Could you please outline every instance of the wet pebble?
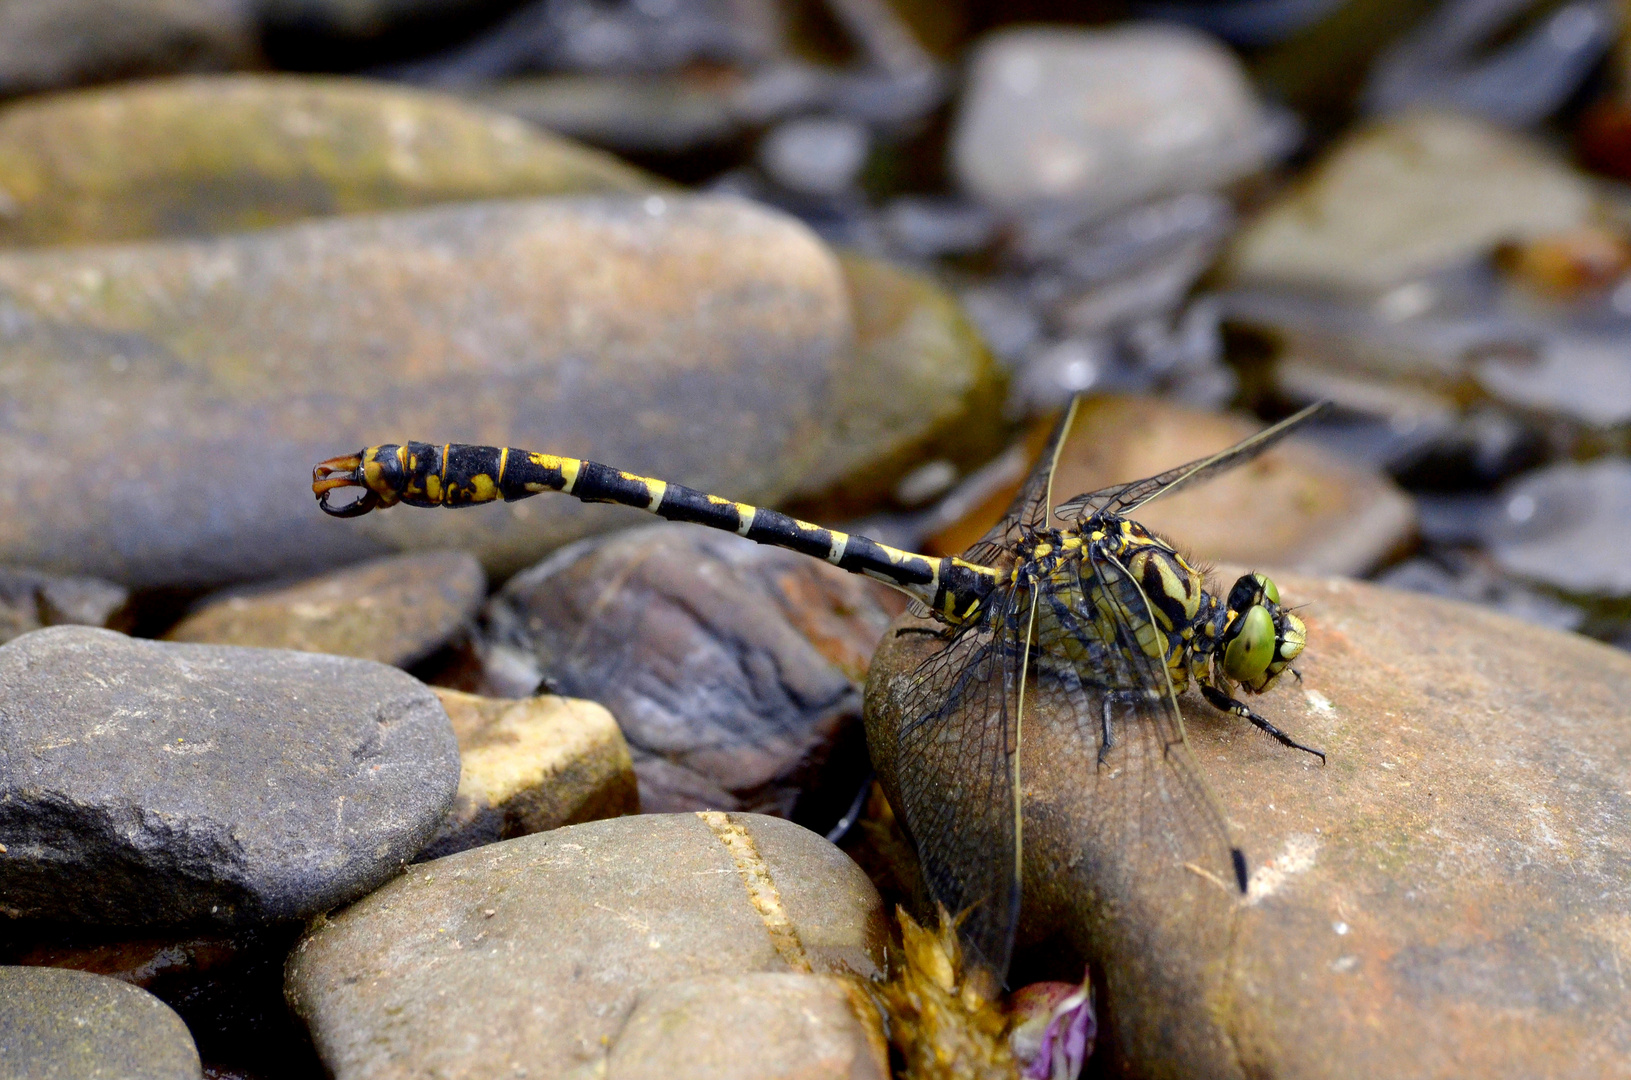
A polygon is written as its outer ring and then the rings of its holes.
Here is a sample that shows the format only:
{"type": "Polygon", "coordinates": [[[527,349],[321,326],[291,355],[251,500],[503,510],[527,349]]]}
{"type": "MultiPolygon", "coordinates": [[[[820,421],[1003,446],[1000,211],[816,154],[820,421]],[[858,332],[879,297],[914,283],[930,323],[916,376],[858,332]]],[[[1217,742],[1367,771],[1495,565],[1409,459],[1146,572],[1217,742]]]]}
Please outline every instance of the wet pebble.
{"type": "MultiPolygon", "coordinates": [[[[1188,742],[1248,858],[1251,885],[1245,897],[1201,873],[1219,853],[1184,840],[1187,819],[1152,818],[1142,779],[1162,769],[1155,744],[1115,769],[1093,769],[1096,739],[1068,717],[1039,713],[1025,722],[1025,900],[1021,943],[1044,943],[1019,961],[1066,979],[1088,959],[1106,987],[1101,1034],[1113,1067],[1140,1074],[1223,1075],[1235,1070],[1289,1077],[1454,1074],[1461,1076],[1603,1075],[1620,1068],[1631,1033],[1631,996],[1611,960],[1625,945],[1629,845],[1621,829],[1631,783],[1631,731],[1623,721],[1631,658],[1607,646],[1462,604],[1339,580],[1275,575],[1283,596],[1307,622],[1309,646],[1297,665],[1302,674],[1252,703],[1268,719],[1329,754],[1325,767],[1186,696],[1188,742]]],[[[874,662],[868,709],[870,740],[886,789],[898,783],[896,702],[930,642],[921,636],[890,637],[874,662]]],[[[975,794],[968,780],[945,775],[948,808],[975,794]]]]}
{"type": "MultiPolygon", "coordinates": [[[[325,1065],[338,1080],[423,1075],[509,1075],[522,1067],[548,1077],[601,1069],[624,1052],[634,1075],[646,1075],[651,1023],[657,1014],[689,1013],[695,1000],[682,985],[696,979],[769,973],[881,975],[887,926],[876,892],[861,870],[831,844],[791,823],[755,815],[712,813],[635,816],[582,824],[487,846],[416,866],[406,876],[316,926],[290,959],[289,999],[308,1023],[325,1065]],[[619,1049],[626,1022],[641,1019],[628,1050],[619,1049]],[[682,986],[647,999],[642,997],[674,982],[682,986]]],[[[766,1006],[790,995],[768,990],[751,995],[736,1014],[757,1023],[808,1023],[766,1006]]],[[[817,1032],[832,1025],[836,1002],[818,989],[817,1032]]],[[[731,1033],[733,1047],[761,1046],[765,1031],[731,1033]]]]}
{"type": "Polygon", "coordinates": [[[658,524],[572,545],[512,579],[486,608],[488,661],[499,679],[506,670],[524,673],[514,686],[543,679],[559,693],[599,701],[616,717],[632,750],[642,806],[648,812],[694,809],[751,810],[789,816],[802,798],[846,806],[862,776],[856,769],[860,693],[868,658],[889,618],[872,583],[799,553],[758,546],[745,539],[698,526],[658,524]]]}
{"type": "Polygon", "coordinates": [[[486,579],[478,560],[464,552],[435,552],[375,560],[288,586],[235,591],[205,601],[164,636],[170,641],[254,646],[351,656],[408,668],[444,645],[473,618],[486,592],[486,579]]]}
{"type": "Polygon", "coordinates": [[[117,926],[202,922],[231,927],[303,917],[364,894],[386,880],[427,841],[449,808],[458,782],[458,750],[443,709],[428,688],[399,671],[366,661],[286,651],[139,641],[106,630],[60,626],[39,630],[0,647],[0,714],[6,717],[0,766],[0,910],[11,917],[117,926]]]}
{"type": "Polygon", "coordinates": [[[1476,361],[1472,371],[1479,385],[1497,399],[1518,411],[1549,414],[1592,428],[1608,429],[1631,422],[1631,350],[1624,327],[1606,332],[1571,331],[1560,329],[1539,335],[1540,340],[1529,349],[1499,352],[1476,361]]]}
{"type": "Polygon", "coordinates": [[[809,421],[829,406],[829,381],[851,353],[852,333],[843,279],[833,256],[796,222],[740,202],[657,194],[464,204],[414,212],[346,217],[209,240],[0,253],[0,374],[22,405],[0,417],[0,451],[22,480],[0,491],[0,557],[50,570],[99,574],[129,584],[207,584],[308,573],[400,549],[469,549],[493,572],[511,572],[565,541],[612,526],[622,512],[558,497],[455,513],[396,510],[353,521],[327,520],[299,481],[317,461],[388,439],[462,440],[569,453],[770,503],[811,476],[809,421]]]}
{"type": "Polygon", "coordinates": [[[1621,458],[1607,458],[1585,463],[1563,463],[1525,474],[1502,489],[1498,512],[1490,516],[1487,538],[1490,553],[1501,568],[1523,579],[1574,594],[1621,597],[1631,595],[1631,571],[1624,557],[1624,544],[1631,531],[1631,461],[1621,458]]]}
{"type": "Polygon", "coordinates": [[[129,591],[102,579],[52,575],[17,567],[0,566],[0,643],[47,625],[76,624],[123,630],[129,621],[129,591]]]}
{"type": "Polygon", "coordinates": [[[517,700],[487,698],[450,689],[436,689],[459,743],[461,770],[458,793],[446,820],[418,858],[438,858],[480,845],[593,820],[635,813],[639,810],[638,792],[629,748],[610,712],[594,702],[550,695],[517,700]]]}
{"type": "Polygon", "coordinates": [[[835,196],[851,189],[865,163],[870,144],[866,127],[853,121],[834,117],[806,117],[785,122],[768,132],[759,146],[759,160],[768,175],[781,186],[799,194],[815,196],[835,196]]]}
{"type": "Polygon", "coordinates": [[[170,1008],[147,992],[117,980],[83,972],[36,967],[0,967],[0,1075],[29,1080],[197,1080],[201,1075],[199,1055],[185,1024],[170,1008]]]}
{"type": "Polygon", "coordinates": [[[472,101],[495,111],[506,113],[550,131],[621,153],[645,155],[678,155],[722,146],[743,135],[734,105],[736,80],[681,75],[644,76],[581,74],[556,74],[516,78],[469,91],[472,101]]]}
{"type": "Polygon", "coordinates": [[[1166,194],[1217,188],[1261,167],[1268,158],[1269,124],[1237,58],[1209,37],[1177,27],[1150,24],[1089,31],[1033,28],[1004,30],[983,40],[973,52],[967,86],[953,133],[951,160],[958,183],[973,196],[1008,211],[1066,204],[1088,219],[1166,194]]]}
{"type": "Polygon", "coordinates": [[[1366,292],[1380,290],[1490,254],[1500,243],[1572,231],[1592,220],[1599,203],[1589,181],[1537,143],[1485,121],[1446,112],[1419,112],[1368,124],[1343,138],[1285,195],[1271,204],[1235,238],[1228,268],[1240,281],[1366,292]]]}

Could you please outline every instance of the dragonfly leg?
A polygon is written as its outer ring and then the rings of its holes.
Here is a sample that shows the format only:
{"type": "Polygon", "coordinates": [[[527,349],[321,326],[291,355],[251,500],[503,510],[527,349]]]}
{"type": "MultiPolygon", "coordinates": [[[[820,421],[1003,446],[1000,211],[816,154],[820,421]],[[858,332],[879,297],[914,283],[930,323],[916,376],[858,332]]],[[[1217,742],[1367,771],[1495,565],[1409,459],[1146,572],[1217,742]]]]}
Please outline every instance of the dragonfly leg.
{"type": "Polygon", "coordinates": [[[1113,740],[1111,720],[1111,710],[1112,704],[1110,698],[1107,694],[1103,702],[1102,719],[1102,742],[1097,758],[1098,767],[1104,767],[1108,755],[1113,746],[1113,740]]]}
{"type": "Polygon", "coordinates": [[[1318,757],[1323,765],[1327,759],[1324,752],[1297,742],[1265,719],[1251,711],[1246,705],[1227,694],[1210,685],[1202,684],[1201,691],[1206,700],[1214,707],[1222,711],[1248,720],[1260,729],[1287,747],[1300,750],[1318,757]]]}
{"type": "Polygon", "coordinates": [[[920,634],[943,640],[949,639],[953,627],[938,627],[934,628],[911,626],[898,628],[894,632],[896,637],[908,634],[920,634]]]}

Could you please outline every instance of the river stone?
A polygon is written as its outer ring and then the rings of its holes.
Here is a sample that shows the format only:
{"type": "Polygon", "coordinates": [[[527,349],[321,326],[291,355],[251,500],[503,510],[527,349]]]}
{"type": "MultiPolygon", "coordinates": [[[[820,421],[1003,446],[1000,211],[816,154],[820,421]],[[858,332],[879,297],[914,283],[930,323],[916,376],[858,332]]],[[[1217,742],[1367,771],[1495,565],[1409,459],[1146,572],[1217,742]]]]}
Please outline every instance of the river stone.
{"type": "Polygon", "coordinates": [[[83,972],[36,967],[0,966],[0,1075],[26,1080],[197,1080],[201,1075],[199,1056],[185,1023],[170,1008],[148,992],[114,979],[83,972]]]}
{"type": "Polygon", "coordinates": [[[642,806],[647,812],[709,809],[750,810],[789,816],[806,789],[840,789],[837,801],[846,806],[861,780],[850,754],[833,752],[845,743],[858,752],[861,690],[868,658],[890,620],[873,583],[807,556],[695,525],[661,523],[569,546],[510,581],[485,609],[490,663],[526,671],[528,683],[543,679],[558,693],[599,701],[617,718],[633,754],[642,806]]]}
{"type": "Polygon", "coordinates": [[[851,361],[833,383],[833,393],[822,423],[815,468],[797,491],[799,514],[813,520],[836,520],[856,516],[889,502],[902,475],[925,462],[944,461],[960,472],[970,470],[999,453],[1009,432],[1003,418],[1008,380],[956,299],[928,277],[853,252],[839,255],[851,299],[856,339],[851,361]]]}
{"type": "Polygon", "coordinates": [[[973,51],[964,98],[952,134],[951,165],[958,182],[970,194],[999,208],[1025,209],[1065,203],[1088,216],[1101,216],[1160,196],[1220,187],[1263,166],[1268,156],[1267,121],[1239,60],[1215,39],[1176,25],[1144,24],[1101,30],[1045,28],[1008,29],[985,38],[973,51]]]}
{"type": "Polygon", "coordinates": [[[256,60],[256,28],[251,0],[7,0],[0,4],[0,97],[86,82],[178,71],[216,70],[246,65],[256,60]]]}
{"type": "Polygon", "coordinates": [[[356,520],[331,520],[314,508],[305,480],[315,462],[378,442],[417,439],[504,444],[594,458],[758,502],[775,502],[807,475],[812,429],[852,340],[842,278],[832,256],[803,225],[741,201],[652,195],[470,204],[395,214],[328,220],[212,240],[0,254],[0,373],[17,405],[0,418],[0,452],[19,481],[0,492],[0,557],[55,570],[97,573],[128,584],[202,584],[317,571],[398,549],[469,549],[496,574],[513,572],[562,542],[633,519],[634,511],[550,498],[456,513],[401,509],[356,520]]]}
{"type": "Polygon", "coordinates": [[[607,1080],[826,1080],[889,1080],[888,1054],[878,1011],[853,979],[787,972],[710,977],[670,983],[643,992],[618,1035],[607,1060],[607,1080]]]}
{"type": "MultiPolygon", "coordinates": [[[[284,961],[303,928],[300,923],[285,923],[234,934],[179,933],[172,936],[97,940],[76,927],[64,928],[71,938],[31,942],[21,948],[0,948],[0,962],[78,971],[112,978],[145,990],[175,1010],[192,1032],[208,1078],[219,1080],[224,1062],[255,1065],[253,1076],[312,1076],[321,1073],[300,1022],[289,1013],[282,991],[284,961]]],[[[47,929],[27,923],[21,933],[47,929]]]]}
{"type": "MultiPolygon", "coordinates": [[[[1415,517],[1411,501],[1386,476],[1337,458],[1295,437],[1254,462],[1139,509],[1136,519],[1202,560],[1220,560],[1252,566],[1349,575],[1365,573],[1410,537],[1415,517]]],[[[1053,489],[1061,502],[1072,495],[1146,477],[1225,448],[1261,429],[1262,425],[1241,417],[1214,414],[1148,398],[1097,395],[1081,402],[1073,432],[1062,453],[1053,489]]],[[[1019,485],[1016,480],[932,541],[936,553],[961,553],[1001,516],[1019,485]]],[[[1038,457],[1052,426],[1051,420],[1032,430],[1030,458],[1038,457]]]]}
{"type": "Polygon", "coordinates": [[[402,672],[363,660],[285,651],[142,641],[99,628],[43,628],[0,647],[0,888],[0,913],[9,917],[122,926],[203,922],[229,926],[304,917],[366,893],[386,880],[429,839],[453,800],[458,778],[458,751],[444,711],[428,689],[402,672]]]}
{"type": "Polygon", "coordinates": [[[22,1080],[197,1080],[201,1075],[199,1054],[183,1020],[158,998],[125,982],[85,972],[39,967],[0,966],[0,1076],[22,1080]]]}
{"type": "Polygon", "coordinates": [[[737,113],[741,79],[729,72],[713,71],[637,75],[629,73],[558,73],[509,79],[493,85],[473,87],[468,93],[476,103],[557,133],[621,153],[640,155],[677,155],[706,148],[716,149],[743,135],[746,126],[737,113]]]}
{"type": "Polygon", "coordinates": [[[1289,193],[1271,204],[1237,236],[1227,259],[1228,272],[1239,281],[1370,292],[1490,254],[1501,243],[1574,231],[1601,211],[1589,181],[1535,142],[1486,121],[1451,113],[1419,112],[1368,124],[1339,142],[1289,193]]]}
{"type": "Polygon", "coordinates": [[[440,16],[457,15],[463,10],[480,10],[484,5],[478,0],[258,0],[257,5],[263,20],[274,27],[285,27],[302,32],[370,38],[405,23],[440,16]]]}
{"type": "MultiPolygon", "coordinates": [[[[1079,974],[1086,959],[1107,989],[1100,1017],[1116,1075],[1332,1077],[1411,1076],[1604,1076],[1621,1071],[1631,1052],[1631,990],[1619,974],[1631,943],[1631,840],[1620,825],[1631,811],[1631,729],[1625,722],[1631,655],[1579,636],[1528,625],[1479,607],[1347,581],[1288,575],[1277,577],[1282,596],[1307,622],[1309,645],[1291,679],[1254,703],[1257,712],[1330,755],[1326,768],[1186,695],[1189,742],[1248,858],[1253,883],[1245,899],[1174,862],[1164,874],[1117,889],[1137,822],[1105,811],[1137,798],[1127,770],[1094,770],[1095,737],[1041,713],[1026,718],[1022,773],[1026,778],[1024,943],[1046,942],[1019,962],[1079,974]]],[[[898,791],[895,703],[931,639],[909,634],[885,640],[869,682],[869,741],[886,790],[898,791]]]]}
{"type": "Polygon", "coordinates": [[[19,567],[0,566],[0,644],[30,631],[49,625],[76,624],[122,629],[129,621],[129,592],[121,587],[99,579],[50,575],[19,567]]]}
{"type": "Polygon", "coordinates": [[[375,560],[291,585],[240,590],[209,599],[164,635],[168,640],[212,644],[244,645],[351,656],[409,668],[442,646],[474,617],[486,593],[486,578],[478,561],[464,552],[434,552],[375,560]]]}
{"type": "Polygon", "coordinates": [[[0,111],[0,244],[12,246],[137,240],[242,231],[325,215],[403,209],[450,201],[650,189],[657,181],[614,158],[446,96],[353,79],[258,74],[183,78],[87,90],[22,101],[0,111]]]}
{"type": "Polygon", "coordinates": [[[1501,491],[1500,512],[1491,516],[1483,538],[1494,561],[1509,573],[1571,594],[1622,597],[1631,596],[1631,572],[1625,560],[1625,539],[1631,535],[1631,462],[1623,458],[1605,458],[1585,463],[1561,463],[1524,474],[1501,491]]]}
{"type": "Polygon", "coordinates": [[[517,700],[495,699],[438,687],[435,691],[449,715],[459,745],[461,770],[458,792],[451,810],[434,838],[420,854],[420,859],[437,858],[476,846],[592,820],[639,812],[638,790],[629,749],[612,714],[595,702],[549,695],[517,700]]]}
{"type": "Polygon", "coordinates": [[[290,958],[287,987],[291,1003],[308,1024],[325,1065],[337,1080],[437,1075],[452,1079],[525,1074],[531,1078],[598,1075],[643,992],[685,979],[764,972],[881,975],[888,926],[876,892],[859,868],[822,838],[788,822],[758,815],[711,813],[618,817],[496,843],[414,867],[404,877],[316,925],[290,958]]]}

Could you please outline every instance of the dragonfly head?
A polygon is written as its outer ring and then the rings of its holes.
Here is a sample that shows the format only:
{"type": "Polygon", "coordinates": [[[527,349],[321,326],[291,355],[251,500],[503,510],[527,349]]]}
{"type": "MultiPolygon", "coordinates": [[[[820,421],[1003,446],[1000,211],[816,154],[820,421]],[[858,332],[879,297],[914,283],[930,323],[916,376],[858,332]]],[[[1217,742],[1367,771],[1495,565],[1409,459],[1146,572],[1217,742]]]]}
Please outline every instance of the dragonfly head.
{"type": "Polygon", "coordinates": [[[1302,652],[1306,642],[1306,627],[1294,613],[1281,607],[1278,589],[1269,577],[1255,573],[1241,576],[1231,590],[1226,605],[1231,617],[1220,642],[1224,675],[1253,693],[1265,692],[1302,652]]]}
{"type": "Polygon", "coordinates": [[[360,516],[377,507],[388,507],[401,500],[408,475],[396,445],[381,445],[367,448],[354,454],[327,459],[314,467],[312,489],[323,511],[333,516],[348,517],[360,516]],[[330,499],[332,491],[348,487],[364,488],[360,496],[345,504],[334,504],[330,499]]]}

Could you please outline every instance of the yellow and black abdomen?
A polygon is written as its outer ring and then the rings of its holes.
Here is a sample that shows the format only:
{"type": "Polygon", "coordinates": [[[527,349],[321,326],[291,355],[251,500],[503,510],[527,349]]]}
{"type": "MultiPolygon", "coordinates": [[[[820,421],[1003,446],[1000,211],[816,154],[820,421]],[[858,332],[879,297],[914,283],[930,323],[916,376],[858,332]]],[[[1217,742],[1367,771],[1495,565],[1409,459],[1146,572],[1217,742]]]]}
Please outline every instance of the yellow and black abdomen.
{"type": "Polygon", "coordinates": [[[670,521],[693,523],[732,532],[759,543],[793,550],[888,583],[931,605],[943,620],[959,623],[975,616],[982,600],[1000,577],[997,571],[952,558],[936,559],[896,549],[869,539],[804,522],[775,511],[736,502],[676,484],[628,473],[591,461],[502,447],[412,442],[374,446],[353,455],[327,460],[315,468],[313,488],[325,512],[350,517],[399,502],[417,506],[459,507],[498,500],[512,501],[555,490],[585,502],[612,503],[649,511],[670,521]],[[329,492],[350,485],[367,489],[362,498],[347,506],[331,506],[329,492]]]}

